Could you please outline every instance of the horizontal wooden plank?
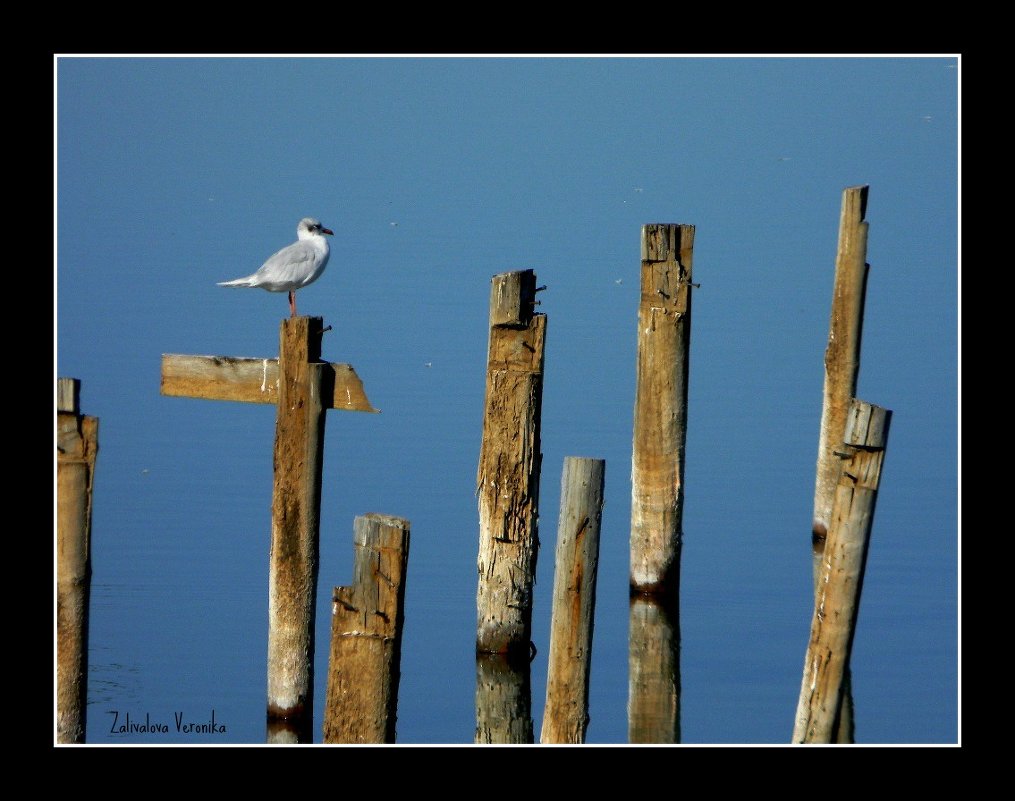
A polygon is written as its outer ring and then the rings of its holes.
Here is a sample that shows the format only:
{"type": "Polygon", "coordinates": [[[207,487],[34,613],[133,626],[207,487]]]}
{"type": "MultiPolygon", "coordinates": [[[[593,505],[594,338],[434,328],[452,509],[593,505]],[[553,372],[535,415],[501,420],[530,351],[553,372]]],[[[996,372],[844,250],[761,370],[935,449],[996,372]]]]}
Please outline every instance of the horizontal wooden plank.
{"type": "MultiPolygon", "coordinates": [[[[278,359],[272,359],[193,355],[163,354],[161,372],[161,394],[168,396],[264,403],[276,403],[278,395],[278,359]]],[[[377,413],[367,398],[361,381],[351,365],[328,363],[324,372],[322,392],[326,408],[377,413]]]]}

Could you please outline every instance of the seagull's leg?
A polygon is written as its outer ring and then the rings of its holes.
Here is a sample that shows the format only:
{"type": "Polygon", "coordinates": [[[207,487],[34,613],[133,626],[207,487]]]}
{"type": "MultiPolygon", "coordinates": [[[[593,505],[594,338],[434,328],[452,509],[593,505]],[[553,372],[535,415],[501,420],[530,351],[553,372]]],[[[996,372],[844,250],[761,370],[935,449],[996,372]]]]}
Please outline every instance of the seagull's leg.
{"type": "Polygon", "coordinates": [[[291,312],[291,316],[294,317],[297,315],[295,301],[295,292],[291,289],[288,294],[289,294],[289,300],[291,312]]]}

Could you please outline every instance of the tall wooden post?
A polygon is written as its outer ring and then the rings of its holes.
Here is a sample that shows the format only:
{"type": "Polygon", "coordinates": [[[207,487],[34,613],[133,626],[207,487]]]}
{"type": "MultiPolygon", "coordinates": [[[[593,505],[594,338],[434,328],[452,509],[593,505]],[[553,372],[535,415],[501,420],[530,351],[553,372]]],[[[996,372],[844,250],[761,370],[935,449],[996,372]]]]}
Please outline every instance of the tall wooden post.
{"type": "Polygon", "coordinates": [[[817,601],[813,617],[793,735],[794,743],[832,743],[839,723],[843,683],[853,643],[876,500],[892,412],[854,398],[847,413],[845,443],[839,452],[841,463],[824,554],[817,601]]]}
{"type": "Polygon", "coordinates": [[[91,569],[90,552],[92,495],[95,465],[98,448],[98,418],[80,415],[79,403],[80,380],[60,377],[57,389],[57,742],[63,744],[80,744],[85,742],[86,732],[88,651],[88,624],[91,569]]]}
{"type": "Polygon", "coordinates": [[[829,526],[841,460],[834,452],[839,448],[849,406],[856,393],[860,359],[864,303],[869,266],[866,262],[868,227],[865,218],[869,186],[847,187],[843,190],[828,343],[824,356],[825,371],[816,476],[812,530],[814,579],[816,583],[821,571],[822,555],[829,526]]]}
{"type": "Polygon", "coordinates": [[[681,688],[680,671],[680,631],[677,599],[669,596],[633,595],[630,599],[628,727],[628,741],[633,744],[676,744],[681,742],[680,713],[681,688]]]}
{"type": "Polygon", "coordinates": [[[324,742],[329,743],[395,743],[396,737],[397,700],[400,675],[400,657],[404,612],[405,579],[408,560],[410,527],[409,520],[373,513],[355,518],[354,531],[355,556],[353,585],[335,588],[333,598],[331,647],[324,721],[324,742]]]}
{"type": "Polygon", "coordinates": [[[695,228],[691,225],[660,224],[643,226],[641,244],[641,294],[638,323],[638,345],[632,467],[632,509],[630,579],[631,591],[653,593],[677,593],[679,583],[687,406],[687,389],[691,316],[692,259],[695,228]]]}
{"type": "Polygon", "coordinates": [[[604,490],[605,460],[566,456],[564,461],[556,556],[547,686],[541,738],[541,743],[584,743],[589,718],[588,701],[601,518],[604,490]]]}
{"type": "Polygon", "coordinates": [[[323,318],[296,317],[283,320],[280,331],[279,392],[274,451],[274,481],[269,578],[268,695],[268,720],[286,722],[286,727],[296,730],[302,740],[311,723],[313,708],[313,667],[318,567],[320,499],[325,418],[320,386],[319,366],[323,318]]]}
{"type": "MultiPolygon", "coordinates": [[[[843,189],[828,342],[824,361],[825,367],[822,414],[819,437],[812,529],[813,578],[817,600],[823,555],[840,467],[840,458],[836,455],[850,402],[856,393],[861,353],[863,314],[867,281],[870,267],[866,262],[868,227],[865,218],[869,186],[863,185],[843,189]]],[[[853,717],[850,668],[845,666],[839,730],[835,742],[848,743],[853,742],[853,717]]]]}
{"type": "Polygon", "coordinates": [[[478,744],[532,744],[534,740],[533,724],[531,714],[531,678],[529,656],[520,654],[496,654],[478,653],[476,659],[476,728],[474,741],[478,744]]]}
{"type": "Polygon", "coordinates": [[[277,404],[269,580],[269,618],[267,718],[269,742],[312,742],[314,628],[319,539],[320,498],[325,409],[377,412],[368,401],[361,382],[351,365],[320,362],[323,321],[321,317],[284,319],[280,328],[280,358],[269,359],[163,354],[160,389],[163,395],[277,404]]]}
{"type": "Polygon", "coordinates": [[[532,269],[493,276],[491,294],[489,344],[483,434],[477,478],[480,530],[477,603],[477,652],[528,654],[531,630],[532,596],[539,542],[537,525],[540,464],[540,425],[546,316],[534,313],[536,280],[532,269]]]}

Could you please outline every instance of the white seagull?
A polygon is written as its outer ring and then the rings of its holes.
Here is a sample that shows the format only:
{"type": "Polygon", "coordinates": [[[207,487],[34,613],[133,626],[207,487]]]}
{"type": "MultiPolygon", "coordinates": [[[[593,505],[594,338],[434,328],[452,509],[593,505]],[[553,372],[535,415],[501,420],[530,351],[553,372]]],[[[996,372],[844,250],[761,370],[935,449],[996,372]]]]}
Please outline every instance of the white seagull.
{"type": "Polygon", "coordinates": [[[317,218],[305,217],[299,221],[297,228],[297,241],[280,250],[270,257],[254,274],[233,280],[218,283],[219,286],[238,287],[258,287],[273,292],[288,291],[292,318],[296,316],[295,290],[308,285],[321,276],[327,264],[330,253],[329,243],[324,235],[333,235],[333,231],[323,227],[317,218]]]}

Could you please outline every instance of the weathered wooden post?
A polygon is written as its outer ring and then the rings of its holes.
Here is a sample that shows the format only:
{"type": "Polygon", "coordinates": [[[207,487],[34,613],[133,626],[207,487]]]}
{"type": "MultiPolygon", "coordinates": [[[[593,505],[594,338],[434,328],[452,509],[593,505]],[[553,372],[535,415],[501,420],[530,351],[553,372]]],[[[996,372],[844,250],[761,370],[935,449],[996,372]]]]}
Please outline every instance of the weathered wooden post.
{"type": "Polygon", "coordinates": [[[477,478],[480,530],[477,603],[477,652],[528,654],[531,630],[532,596],[539,542],[537,526],[540,464],[540,425],[546,316],[534,313],[536,280],[532,269],[493,276],[491,290],[489,343],[483,433],[477,478]]]}
{"type": "Polygon", "coordinates": [[[604,492],[605,460],[566,456],[562,476],[561,499],[556,556],[546,698],[541,735],[541,743],[584,743],[588,722],[588,700],[601,518],[604,492]]]}
{"type": "Polygon", "coordinates": [[[478,653],[476,659],[476,728],[474,741],[478,744],[532,744],[534,740],[533,724],[531,716],[531,685],[529,656],[519,654],[492,654],[478,653]]]}
{"type": "Polygon", "coordinates": [[[691,317],[692,259],[695,228],[691,225],[655,224],[643,226],[641,237],[641,294],[638,323],[638,344],[632,466],[632,509],[630,582],[633,593],[678,593],[687,409],[687,390],[691,317]]]}
{"type": "Polygon", "coordinates": [[[318,572],[320,498],[325,420],[320,377],[322,318],[295,317],[282,321],[280,336],[279,383],[274,451],[274,482],[269,577],[268,684],[268,718],[296,731],[302,741],[312,741],[309,730],[312,723],[316,596],[318,572]]]}
{"type": "Polygon", "coordinates": [[[410,537],[410,521],[393,516],[371,513],[354,520],[354,581],[349,587],[335,587],[333,598],[331,646],[324,721],[324,743],[395,743],[402,632],[404,620],[404,596],[410,537]]]}
{"type": "MultiPolygon", "coordinates": [[[[822,415],[820,427],[812,528],[813,575],[816,600],[824,550],[841,460],[834,453],[839,447],[849,405],[856,392],[860,362],[863,314],[869,266],[866,262],[868,227],[865,218],[869,186],[863,185],[843,189],[828,342],[824,358],[825,368],[822,415]]],[[[842,743],[853,742],[853,718],[850,669],[846,664],[839,732],[835,741],[842,743]]]]}
{"type": "Polygon", "coordinates": [[[680,715],[680,631],[677,599],[671,596],[633,595],[630,597],[628,739],[631,744],[676,744],[681,742],[680,715]]]}
{"type": "Polygon", "coordinates": [[[280,329],[280,359],[240,359],[226,357],[163,355],[161,392],[166,395],[267,403],[277,405],[269,578],[268,697],[267,707],[269,742],[312,742],[314,632],[321,479],[325,410],[329,408],[376,412],[367,399],[358,376],[349,365],[320,362],[323,321],[320,317],[297,317],[283,320],[280,329]]]}
{"type": "Polygon", "coordinates": [[[90,552],[92,496],[95,465],[98,448],[98,417],[80,415],[79,402],[80,380],[60,377],[57,386],[57,742],[63,744],[83,744],[86,736],[88,650],[88,621],[91,569],[90,552]]]}
{"type": "Polygon", "coordinates": [[[794,743],[832,743],[837,734],[844,677],[852,648],[880,476],[887,443],[891,411],[854,399],[847,413],[844,442],[840,446],[839,457],[841,464],[823,557],[823,563],[805,663],[793,737],[794,743]]]}
{"type": "Polygon", "coordinates": [[[868,227],[865,217],[869,186],[847,187],[843,190],[828,341],[824,359],[825,369],[815,488],[812,533],[814,577],[816,584],[821,571],[822,555],[829,525],[841,461],[835,453],[839,448],[849,406],[856,393],[860,358],[863,315],[867,278],[869,267],[866,262],[868,227]]]}

